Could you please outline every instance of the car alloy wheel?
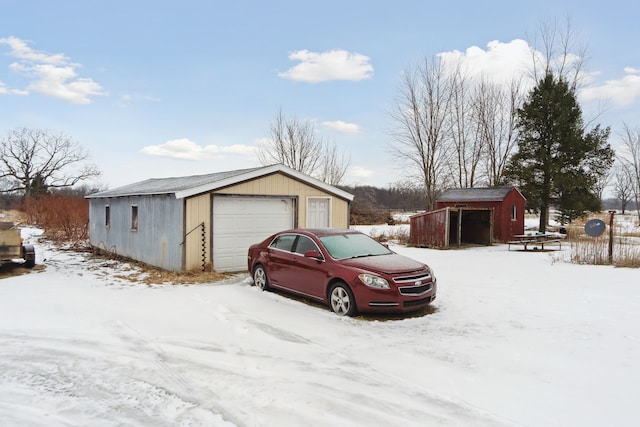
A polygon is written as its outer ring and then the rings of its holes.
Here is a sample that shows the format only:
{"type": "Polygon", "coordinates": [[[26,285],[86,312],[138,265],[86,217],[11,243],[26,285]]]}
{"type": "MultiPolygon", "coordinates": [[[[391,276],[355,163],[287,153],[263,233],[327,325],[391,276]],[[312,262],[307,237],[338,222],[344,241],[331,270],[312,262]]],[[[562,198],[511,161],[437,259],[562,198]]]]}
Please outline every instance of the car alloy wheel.
{"type": "Polygon", "coordinates": [[[355,300],[351,291],[346,284],[341,282],[333,285],[330,292],[330,304],[332,311],[340,316],[350,316],[354,315],[356,311],[355,300]]]}
{"type": "Polygon", "coordinates": [[[254,283],[259,289],[264,290],[268,289],[268,278],[265,270],[263,266],[262,265],[258,265],[254,270],[253,279],[254,283]]]}

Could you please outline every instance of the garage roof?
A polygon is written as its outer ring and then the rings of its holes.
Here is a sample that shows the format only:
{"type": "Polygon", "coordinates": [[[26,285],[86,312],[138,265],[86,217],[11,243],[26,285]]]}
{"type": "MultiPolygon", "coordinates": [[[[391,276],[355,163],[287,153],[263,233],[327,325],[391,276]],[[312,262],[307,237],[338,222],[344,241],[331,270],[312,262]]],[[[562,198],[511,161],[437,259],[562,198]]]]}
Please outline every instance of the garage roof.
{"type": "Polygon", "coordinates": [[[509,187],[497,187],[475,188],[467,188],[449,189],[443,192],[437,199],[437,201],[446,202],[456,202],[461,201],[461,202],[484,201],[503,201],[510,191],[514,189],[519,192],[515,187],[511,186],[509,187]]]}
{"type": "Polygon", "coordinates": [[[183,198],[211,191],[279,172],[351,202],[355,196],[342,190],[281,164],[201,175],[181,177],[153,178],[87,196],[87,198],[107,198],[146,195],[174,194],[176,198],[183,198]]]}

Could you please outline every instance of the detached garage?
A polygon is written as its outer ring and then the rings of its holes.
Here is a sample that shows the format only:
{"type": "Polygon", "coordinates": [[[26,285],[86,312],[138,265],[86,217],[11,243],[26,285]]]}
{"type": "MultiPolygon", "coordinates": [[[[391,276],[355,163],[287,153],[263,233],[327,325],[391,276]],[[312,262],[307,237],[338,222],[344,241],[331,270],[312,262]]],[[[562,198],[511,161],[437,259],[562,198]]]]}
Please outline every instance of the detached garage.
{"type": "Polygon", "coordinates": [[[221,272],[245,271],[248,245],[259,242],[277,231],[292,228],[348,228],[350,202],[354,199],[351,194],[282,165],[273,165],[264,167],[185,177],[151,179],[87,196],[90,203],[90,243],[97,250],[116,254],[169,270],[211,269],[221,272]]]}

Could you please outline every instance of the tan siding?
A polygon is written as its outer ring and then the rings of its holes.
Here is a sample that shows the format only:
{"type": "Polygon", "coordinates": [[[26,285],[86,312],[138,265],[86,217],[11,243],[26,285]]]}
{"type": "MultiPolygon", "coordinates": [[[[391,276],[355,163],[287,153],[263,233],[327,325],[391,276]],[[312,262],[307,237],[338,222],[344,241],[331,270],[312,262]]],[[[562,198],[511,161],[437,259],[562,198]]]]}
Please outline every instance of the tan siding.
{"type": "Polygon", "coordinates": [[[205,252],[205,263],[209,264],[211,260],[210,248],[211,224],[211,201],[210,194],[206,193],[186,200],[186,233],[192,232],[185,238],[185,266],[186,270],[201,269],[203,261],[202,229],[197,227],[204,222],[204,234],[205,240],[204,244],[205,252]]]}
{"type": "Polygon", "coordinates": [[[331,226],[337,228],[347,228],[349,215],[348,210],[348,202],[342,199],[335,197],[328,193],[297,180],[288,177],[282,174],[274,174],[229,187],[215,192],[219,194],[252,195],[270,195],[298,197],[298,225],[301,229],[306,227],[306,203],[307,197],[313,196],[314,197],[332,197],[331,206],[331,226]]]}

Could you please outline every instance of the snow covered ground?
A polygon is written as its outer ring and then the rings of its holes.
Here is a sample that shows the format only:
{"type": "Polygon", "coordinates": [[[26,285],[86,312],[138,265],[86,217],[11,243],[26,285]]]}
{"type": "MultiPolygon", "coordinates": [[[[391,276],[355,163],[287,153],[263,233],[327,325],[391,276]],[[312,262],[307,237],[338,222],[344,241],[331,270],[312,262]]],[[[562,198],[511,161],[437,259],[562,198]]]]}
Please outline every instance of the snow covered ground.
{"type": "Polygon", "coordinates": [[[439,296],[430,309],[406,319],[392,316],[340,318],[324,307],[276,293],[258,291],[243,273],[221,283],[190,285],[142,285],[123,278],[127,265],[37,244],[37,267],[24,274],[0,279],[0,426],[374,426],[636,426],[640,417],[640,280],[639,270],[567,264],[562,252],[508,251],[506,244],[449,251],[391,246],[394,251],[431,264],[439,280],[439,296]]]}

